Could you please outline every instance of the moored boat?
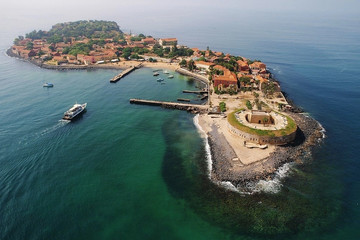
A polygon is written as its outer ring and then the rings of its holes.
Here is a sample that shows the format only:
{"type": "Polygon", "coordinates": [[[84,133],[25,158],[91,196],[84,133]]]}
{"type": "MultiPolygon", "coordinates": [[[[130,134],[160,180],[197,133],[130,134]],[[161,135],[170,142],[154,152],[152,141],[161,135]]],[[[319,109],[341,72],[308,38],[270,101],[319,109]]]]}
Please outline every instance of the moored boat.
{"type": "Polygon", "coordinates": [[[154,72],[153,75],[154,76],[158,76],[160,74],[158,72],[154,72]]]}
{"type": "Polygon", "coordinates": [[[162,78],[158,78],[157,81],[160,82],[164,81],[164,79],[162,78]]]}
{"type": "Polygon", "coordinates": [[[164,70],[163,72],[164,74],[168,74],[170,73],[166,70],[164,70]]]}
{"type": "Polygon", "coordinates": [[[65,112],[63,118],[61,119],[68,120],[72,120],[83,113],[85,111],[87,104],[88,103],[81,104],[77,104],[76,102],[69,110],[65,112]]]}
{"type": "Polygon", "coordinates": [[[168,78],[174,78],[174,75],[169,75],[168,78]]]}
{"type": "Polygon", "coordinates": [[[51,83],[47,83],[43,84],[43,87],[51,87],[55,86],[51,83]]]}

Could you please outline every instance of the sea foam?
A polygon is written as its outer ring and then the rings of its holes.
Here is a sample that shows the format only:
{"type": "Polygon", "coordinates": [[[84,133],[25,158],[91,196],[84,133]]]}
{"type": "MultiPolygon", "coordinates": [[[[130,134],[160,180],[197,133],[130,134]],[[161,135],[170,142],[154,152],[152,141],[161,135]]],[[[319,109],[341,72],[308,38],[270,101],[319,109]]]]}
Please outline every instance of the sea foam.
{"type": "MultiPolygon", "coordinates": [[[[281,189],[282,185],[281,180],[289,175],[291,167],[292,167],[293,163],[286,163],[276,170],[274,177],[270,180],[261,180],[253,182],[249,182],[246,187],[246,189],[241,189],[241,190],[228,181],[220,181],[216,182],[217,185],[229,190],[243,194],[250,194],[262,192],[269,193],[278,193],[281,189]]],[[[204,131],[199,123],[199,113],[193,119],[194,124],[200,134],[201,138],[203,138],[205,145],[206,156],[208,175],[209,179],[211,179],[212,163],[212,157],[208,137],[205,131],[204,131]]]]}

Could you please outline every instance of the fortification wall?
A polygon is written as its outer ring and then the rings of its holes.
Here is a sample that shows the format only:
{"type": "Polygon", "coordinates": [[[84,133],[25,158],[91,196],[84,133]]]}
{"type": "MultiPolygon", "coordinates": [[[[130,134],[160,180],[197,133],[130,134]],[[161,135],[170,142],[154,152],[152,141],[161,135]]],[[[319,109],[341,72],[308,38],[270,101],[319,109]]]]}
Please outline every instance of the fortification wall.
{"type": "Polygon", "coordinates": [[[230,132],[244,139],[244,141],[261,144],[281,145],[287,144],[288,143],[294,140],[296,136],[296,131],[288,135],[275,137],[267,136],[261,136],[244,132],[234,127],[228,122],[227,124],[230,132]]]}

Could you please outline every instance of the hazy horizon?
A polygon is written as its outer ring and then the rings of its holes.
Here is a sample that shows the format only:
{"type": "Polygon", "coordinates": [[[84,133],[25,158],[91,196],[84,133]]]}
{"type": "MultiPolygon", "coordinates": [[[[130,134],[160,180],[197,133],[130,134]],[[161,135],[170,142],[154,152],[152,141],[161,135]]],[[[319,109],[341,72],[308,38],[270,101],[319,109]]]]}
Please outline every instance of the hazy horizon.
{"type": "Polygon", "coordinates": [[[162,0],[149,2],[144,0],[134,2],[127,0],[119,2],[114,0],[107,0],[99,2],[77,1],[63,0],[60,5],[41,0],[29,1],[20,0],[15,2],[7,2],[0,8],[0,18],[3,23],[2,33],[21,34],[34,30],[46,30],[56,23],[80,20],[88,20],[92,19],[117,21],[121,29],[127,30],[131,29],[136,32],[165,28],[170,28],[174,25],[179,28],[192,27],[206,23],[210,26],[216,23],[229,24],[236,26],[266,26],[271,27],[271,22],[282,22],[285,27],[293,22],[320,26],[325,23],[332,22],[337,25],[346,26],[348,21],[360,23],[360,2],[355,0],[341,1],[313,1],[307,0],[299,2],[282,0],[268,1],[264,0],[246,1],[239,1],[231,0],[222,2],[194,1],[169,2],[162,0]],[[161,19],[169,19],[165,22],[161,19]]]}

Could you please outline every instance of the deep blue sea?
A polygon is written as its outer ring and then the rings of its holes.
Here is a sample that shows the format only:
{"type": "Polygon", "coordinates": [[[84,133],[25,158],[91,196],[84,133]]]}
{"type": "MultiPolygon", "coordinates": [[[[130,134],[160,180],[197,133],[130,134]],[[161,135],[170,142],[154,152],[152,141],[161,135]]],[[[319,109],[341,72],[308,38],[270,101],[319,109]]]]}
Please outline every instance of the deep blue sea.
{"type": "MultiPolygon", "coordinates": [[[[6,56],[5,52],[17,35],[19,30],[3,32],[0,42],[0,239],[222,239],[360,239],[360,154],[358,121],[360,109],[360,35],[358,18],[338,21],[327,19],[302,20],[297,18],[279,16],[248,25],[242,21],[228,21],[232,16],[212,22],[208,18],[202,19],[166,22],[161,16],[150,26],[140,24],[129,26],[119,23],[126,30],[161,37],[178,37],[180,44],[206,49],[208,45],[211,49],[264,61],[281,84],[282,89],[300,106],[326,128],[326,137],[311,156],[307,155],[304,165],[291,167],[277,185],[278,191],[264,191],[245,196],[214,184],[208,180],[205,143],[194,124],[194,116],[186,112],[129,104],[129,98],[142,98],[174,101],[179,97],[192,97],[182,93],[182,89],[196,89],[200,84],[175,73],[175,78],[161,86],[152,75],[152,69],[145,68],[136,71],[115,84],[110,84],[109,79],[119,72],[114,70],[72,71],[57,71],[41,69],[26,62],[6,56]],[[60,122],[63,113],[76,102],[88,102],[88,110],[78,121],[71,123],[60,122]],[[41,86],[45,81],[54,83],[54,88],[46,89],[41,86]]],[[[264,189],[273,186],[271,182],[264,182],[264,189]]]]}

